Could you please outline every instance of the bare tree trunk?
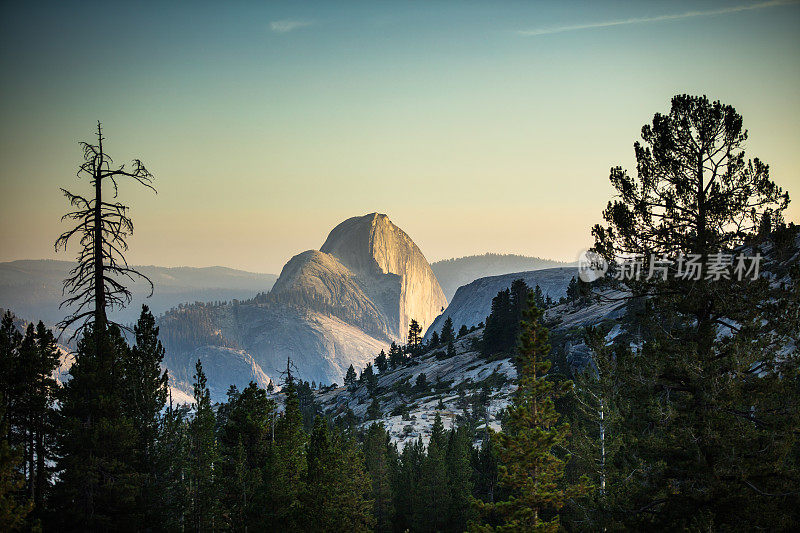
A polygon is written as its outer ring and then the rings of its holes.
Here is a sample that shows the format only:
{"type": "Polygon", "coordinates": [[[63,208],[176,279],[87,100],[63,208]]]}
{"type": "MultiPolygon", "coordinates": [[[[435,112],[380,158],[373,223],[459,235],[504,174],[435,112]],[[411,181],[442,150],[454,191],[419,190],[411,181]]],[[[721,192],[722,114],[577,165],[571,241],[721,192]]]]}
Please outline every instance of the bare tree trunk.
{"type": "Polygon", "coordinates": [[[35,480],[34,503],[36,509],[42,509],[44,485],[46,477],[44,459],[45,454],[44,447],[44,424],[40,415],[37,425],[36,446],[36,469],[35,480]]]}
{"type": "MultiPolygon", "coordinates": [[[[102,143],[102,132],[100,123],[98,121],[98,136],[99,156],[94,170],[95,174],[94,235],[94,274],[95,280],[94,284],[95,302],[95,332],[99,341],[101,332],[105,330],[106,319],[103,268],[103,261],[102,204],[102,169],[104,158],[102,143]]],[[[99,342],[95,348],[99,350],[99,342]]]]}
{"type": "Polygon", "coordinates": [[[605,495],[606,483],[606,475],[605,466],[606,462],[605,441],[605,429],[604,406],[602,399],[600,401],[600,409],[599,413],[600,417],[600,431],[601,475],[600,491],[602,495],[605,495]]]}

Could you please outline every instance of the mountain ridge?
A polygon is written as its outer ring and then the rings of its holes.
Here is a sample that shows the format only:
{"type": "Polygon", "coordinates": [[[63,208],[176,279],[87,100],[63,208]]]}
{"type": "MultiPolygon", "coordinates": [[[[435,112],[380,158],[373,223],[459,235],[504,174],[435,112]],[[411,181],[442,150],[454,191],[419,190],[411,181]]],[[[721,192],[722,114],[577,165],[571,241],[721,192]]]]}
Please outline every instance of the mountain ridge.
{"type": "Polygon", "coordinates": [[[565,262],[533,256],[528,256],[516,254],[504,254],[487,252],[487,253],[440,260],[432,263],[431,267],[436,275],[448,301],[452,301],[458,288],[480,278],[491,276],[551,268],[575,266],[575,263],[565,262]]]}
{"type": "MultiPolygon", "coordinates": [[[[111,318],[122,323],[133,323],[138,317],[143,303],[147,305],[156,316],[182,303],[201,301],[224,301],[250,298],[257,293],[271,289],[277,277],[273,274],[254,273],[220,266],[204,267],[163,267],[147,265],[134,267],[152,279],[155,287],[154,296],[147,298],[151,286],[139,279],[129,285],[134,298],[126,308],[112,311],[111,318]]],[[[53,259],[27,260],[0,262],[0,306],[11,309],[19,316],[43,321],[49,324],[56,324],[69,313],[69,309],[58,309],[63,298],[61,285],[75,262],[53,259]]]]}

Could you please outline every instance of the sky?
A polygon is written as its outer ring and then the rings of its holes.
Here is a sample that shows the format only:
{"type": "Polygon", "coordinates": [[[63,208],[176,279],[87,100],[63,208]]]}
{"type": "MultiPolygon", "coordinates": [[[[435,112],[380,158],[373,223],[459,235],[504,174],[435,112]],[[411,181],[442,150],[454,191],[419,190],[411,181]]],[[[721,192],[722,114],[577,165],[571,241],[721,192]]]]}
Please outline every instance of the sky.
{"type": "Polygon", "coordinates": [[[157,195],[131,183],[121,186],[121,199],[130,204],[135,227],[127,258],[134,264],[225,266],[275,274],[293,254],[321,246],[331,228],[352,216],[381,211],[410,235],[430,261],[485,252],[517,253],[571,261],[592,243],[589,231],[614,193],[607,178],[612,165],[635,170],[633,144],[655,112],[666,112],[675,93],[704,94],[736,107],[750,133],[746,153],[770,164],[772,179],[797,198],[786,218],[800,223],[800,5],[795,1],[727,2],[108,2],[1,2],[0,11],[0,259],[72,258],[73,253],[54,253],[53,242],[66,227],[59,220],[68,207],[59,187],[85,193],[88,185],[74,176],[81,157],[78,141],[91,140],[97,119],[103,121],[107,150],[118,163],[139,157],[156,177],[157,195]]]}

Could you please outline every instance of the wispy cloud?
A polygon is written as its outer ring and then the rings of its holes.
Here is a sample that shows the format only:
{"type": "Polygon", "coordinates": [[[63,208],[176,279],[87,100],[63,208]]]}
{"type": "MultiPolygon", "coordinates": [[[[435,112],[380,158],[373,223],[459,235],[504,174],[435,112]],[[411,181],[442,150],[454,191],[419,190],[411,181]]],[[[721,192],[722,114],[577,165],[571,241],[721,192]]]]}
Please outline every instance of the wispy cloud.
{"type": "Polygon", "coordinates": [[[295,30],[313,25],[314,22],[302,20],[279,20],[270,22],[270,28],[273,33],[287,33],[295,30]]]}
{"type": "Polygon", "coordinates": [[[518,30],[518,34],[526,36],[536,36],[591,29],[647,23],[652,23],[728,14],[746,11],[758,10],[797,3],[797,0],[770,0],[762,2],[741,5],[709,10],[696,10],[680,13],[646,17],[641,17],[604,21],[590,23],[537,28],[526,30],[518,30]]]}

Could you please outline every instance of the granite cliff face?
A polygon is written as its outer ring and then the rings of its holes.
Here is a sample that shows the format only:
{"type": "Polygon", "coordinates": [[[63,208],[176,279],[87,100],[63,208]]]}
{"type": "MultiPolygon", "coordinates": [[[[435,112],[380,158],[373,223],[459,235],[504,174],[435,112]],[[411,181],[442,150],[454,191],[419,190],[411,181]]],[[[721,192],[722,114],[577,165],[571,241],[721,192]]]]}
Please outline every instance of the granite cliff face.
{"type": "MultiPolygon", "coordinates": [[[[331,231],[321,249],[302,252],[288,261],[271,291],[248,300],[213,306],[190,306],[167,314],[160,321],[172,364],[187,367],[199,358],[221,365],[226,353],[237,357],[230,363],[248,375],[234,381],[229,372],[221,373],[228,383],[250,380],[263,381],[265,375],[276,376],[285,368],[287,356],[293,360],[301,378],[325,383],[340,382],[349,367],[362,368],[393,341],[404,342],[411,319],[416,319],[425,330],[448,303],[425,257],[408,235],[392,223],[386,215],[375,213],[346,220],[331,231]]],[[[208,372],[212,388],[224,391],[225,383],[215,383],[217,377],[208,372]]]]}
{"type": "Polygon", "coordinates": [[[385,214],[372,213],[367,215],[346,220],[333,229],[320,250],[337,258],[362,280],[374,301],[382,308],[387,317],[396,321],[392,335],[405,339],[411,319],[416,319],[425,330],[447,304],[444,294],[428,262],[418,247],[405,232],[393,224],[385,214]]]}

